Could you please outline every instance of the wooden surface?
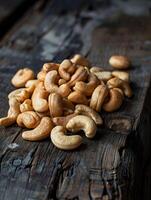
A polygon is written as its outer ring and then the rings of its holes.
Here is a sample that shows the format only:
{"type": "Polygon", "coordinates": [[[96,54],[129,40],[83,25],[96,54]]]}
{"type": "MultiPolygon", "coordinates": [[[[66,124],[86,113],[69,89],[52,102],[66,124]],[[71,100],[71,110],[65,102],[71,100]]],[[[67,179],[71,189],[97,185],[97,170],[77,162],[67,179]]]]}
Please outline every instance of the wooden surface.
{"type": "MultiPolygon", "coordinates": [[[[151,115],[150,100],[151,96],[150,91],[151,39],[151,28],[150,26],[151,16],[136,17],[132,16],[120,15],[117,8],[110,7],[92,11],[88,10],[88,6],[83,6],[83,9],[79,10],[79,0],[72,8],[72,12],[68,12],[66,7],[59,7],[58,1],[38,1],[27,11],[24,14],[3,37],[1,41],[0,58],[0,116],[7,114],[8,104],[7,94],[13,89],[10,83],[10,79],[17,69],[24,66],[28,66],[32,68],[37,72],[45,61],[58,61],[71,56],[75,53],[81,53],[87,56],[91,60],[93,64],[109,69],[108,60],[111,55],[116,53],[129,55],[133,64],[130,73],[134,95],[131,99],[125,99],[123,104],[119,111],[110,114],[106,113],[102,113],[104,120],[104,126],[98,129],[96,137],[91,141],[84,137],[84,144],[77,150],[68,152],[59,150],[53,146],[49,139],[41,142],[30,142],[24,141],[21,137],[22,129],[14,125],[8,128],[0,127],[0,200],[36,200],[65,199],[75,199],[86,200],[91,199],[98,200],[117,199],[119,200],[138,199],[150,200],[151,165],[150,159],[151,146],[150,125],[151,115]]],[[[14,8],[18,3],[19,1],[14,3],[14,8]]],[[[10,15],[13,11],[10,10],[10,15]]]]}

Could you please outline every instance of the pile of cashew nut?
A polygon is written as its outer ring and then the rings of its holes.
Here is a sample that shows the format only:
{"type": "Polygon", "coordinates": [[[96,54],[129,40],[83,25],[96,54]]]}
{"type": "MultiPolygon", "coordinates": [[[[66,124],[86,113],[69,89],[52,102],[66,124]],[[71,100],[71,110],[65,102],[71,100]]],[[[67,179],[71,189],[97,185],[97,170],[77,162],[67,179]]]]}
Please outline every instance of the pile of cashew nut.
{"type": "Polygon", "coordinates": [[[86,138],[92,138],[96,135],[97,126],[104,124],[100,113],[102,109],[107,112],[113,112],[121,107],[124,97],[132,97],[132,91],[130,85],[129,73],[122,70],[129,68],[131,65],[130,60],[125,56],[116,55],[111,57],[109,60],[110,65],[114,68],[119,70],[113,71],[106,71],[98,67],[92,66],[90,62],[84,57],[82,55],[76,54],[70,59],[63,60],[60,64],[56,63],[45,63],[35,79],[34,72],[28,68],[20,69],[12,78],[11,82],[17,89],[13,91],[8,95],[9,103],[9,108],[7,116],[0,119],[0,125],[5,126],[9,126],[16,123],[21,127],[30,129],[22,133],[22,138],[31,141],[39,141],[50,137],[53,144],[57,147],[64,150],[69,150],[74,149],[80,146],[82,142],[82,137],[78,134],[72,134],[80,131],[84,131],[86,138]]]}

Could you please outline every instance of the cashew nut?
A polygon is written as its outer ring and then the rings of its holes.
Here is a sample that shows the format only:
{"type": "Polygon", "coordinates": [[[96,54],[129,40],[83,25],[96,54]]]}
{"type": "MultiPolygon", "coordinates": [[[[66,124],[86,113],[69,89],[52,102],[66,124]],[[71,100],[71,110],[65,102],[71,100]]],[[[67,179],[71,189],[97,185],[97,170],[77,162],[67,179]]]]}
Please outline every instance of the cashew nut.
{"type": "Polygon", "coordinates": [[[46,75],[44,82],[45,89],[50,93],[57,92],[58,91],[58,87],[57,83],[59,79],[58,72],[55,70],[51,70],[53,71],[49,71],[46,75]]]}
{"type": "Polygon", "coordinates": [[[26,89],[29,93],[33,93],[33,92],[35,88],[39,83],[40,81],[36,79],[35,80],[31,80],[27,81],[25,85],[26,89]]]}
{"type": "Polygon", "coordinates": [[[54,70],[58,71],[60,64],[56,63],[45,63],[43,66],[42,70],[45,72],[48,72],[54,70]]]}
{"type": "Polygon", "coordinates": [[[73,113],[66,116],[60,117],[55,117],[52,119],[55,125],[59,125],[65,127],[66,127],[66,125],[70,119],[76,116],[78,114],[75,113],[73,113]]]}
{"type": "Polygon", "coordinates": [[[74,85],[74,90],[79,91],[85,95],[87,96],[91,96],[94,90],[97,86],[99,84],[99,80],[98,79],[94,74],[90,73],[89,76],[89,78],[88,83],[82,82],[83,81],[76,82],[75,87],[74,85]]]}
{"type": "Polygon", "coordinates": [[[22,135],[23,139],[31,141],[37,141],[45,139],[49,137],[50,133],[54,126],[52,120],[48,117],[43,117],[40,122],[40,123],[35,129],[28,131],[23,132],[22,135]]]}
{"type": "Polygon", "coordinates": [[[37,112],[32,111],[28,111],[26,112],[20,113],[17,118],[17,122],[18,126],[23,127],[30,128],[28,129],[34,128],[38,126],[40,122],[40,117],[35,113],[37,112]]]}
{"type": "Polygon", "coordinates": [[[124,56],[116,55],[112,56],[111,57],[109,60],[109,64],[114,68],[119,69],[126,69],[130,67],[131,63],[128,57],[124,56]]]}
{"type": "Polygon", "coordinates": [[[76,105],[75,109],[75,113],[78,114],[85,115],[93,119],[96,124],[99,125],[103,124],[103,121],[100,115],[91,108],[85,105],[79,104],[80,105],[76,105]]]}
{"type": "Polygon", "coordinates": [[[58,84],[60,87],[63,83],[64,85],[67,81],[63,79],[59,79],[58,84]]]}
{"type": "Polygon", "coordinates": [[[75,54],[70,60],[72,61],[70,62],[77,64],[75,65],[80,65],[90,67],[91,65],[89,61],[83,56],[79,54],[75,54]]]}
{"type": "Polygon", "coordinates": [[[90,70],[91,73],[95,74],[95,73],[103,71],[103,69],[99,67],[91,67],[90,70]]]}
{"type": "Polygon", "coordinates": [[[76,69],[76,65],[71,62],[70,60],[66,59],[60,64],[59,71],[58,69],[59,73],[59,76],[60,74],[61,78],[66,79],[64,80],[68,81],[70,80],[70,76],[74,73],[76,69]]]}
{"type": "Polygon", "coordinates": [[[103,71],[99,72],[96,72],[95,74],[99,80],[105,81],[105,82],[111,79],[112,77],[112,73],[108,71],[103,71]]]}
{"type": "Polygon", "coordinates": [[[63,115],[63,103],[62,98],[59,94],[55,93],[51,93],[49,96],[48,101],[49,105],[50,115],[53,117],[58,117],[63,115]]]}
{"type": "Polygon", "coordinates": [[[67,150],[71,150],[76,148],[80,146],[82,142],[82,137],[78,135],[65,135],[65,131],[66,132],[64,127],[60,126],[56,126],[56,127],[52,129],[50,137],[51,137],[51,140],[54,145],[60,149],[67,150]]]}
{"type": "Polygon", "coordinates": [[[58,89],[58,95],[59,93],[62,97],[66,97],[70,94],[71,90],[69,86],[67,85],[69,84],[62,84],[58,89]]]}
{"type": "Polygon", "coordinates": [[[75,107],[72,102],[65,98],[63,98],[63,114],[64,116],[72,114],[74,111],[74,107],[75,107]]]}
{"type": "Polygon", "coordinates": [[[111,89],[109,91],[109,100],[103,104],[103,109],[108,112],[112,112],[118,109],[119,109],[122,104],[123,100],[123,96],[120,91],[115,88],[111,89]]]}
{"type": "Polygon", "coordinates": [[[33,111],[32,103],[31,99],[27,99],[20,105],[20,109],[21,113],[24,112],[29,111],[33,111]]]}
{"type": "Polygon", "coordinates": [[[128,72],[118,71],[113,71],[112,74],[112,76],[116,77],[127,82],[131,81],[130,80],[129,73],[128,72]]]}
{"type": "Polygon", "coordinates": [[[47,72],[42,70],[43,71],[40,71],[37,75],[37,79],[40,81],[44,81],[46,76],[47,72]]]}
{"type": "Polygon", "coordinates": [[[72,132],[77,132],[81,130],[83,130],[85,133],[86,137],[91,138],[93,138],[95,136],[97,128],[95,123],[90,117],[82,115],[78,115],[70,119],[66,126],[67,129],[72,132]]]}
{"type": "Polygon", "coordinates": [[[125,96],[130,97],[132,96],[132,90],[128,82],[127,82],[116,77],[111,79],[107,82],[108,87],[111,88],[121,88],[123,91],[125,95],[125,96]]]}
{"type": "Polygon", "coordinates": [[[10,99],[9,100],[9,107],[10,107],[8,111],[7,117],[0,118],[0,125],[5,126],[9,126],[16,122],[17,116],[19,115],[20,111],[20,103],[16,100],[18,99],[12,98],[10,99]]]}
{"type": "Polygon", "coordinates": [[[47,100],[48,96],[48,92],[46,91],[44,87],[43,82],[40,82],[37,86],[34,91],[31,100],[32,98],[32,104],[35,111],[40,112],[44,112],[48,110],[48,104],[47,100]]]}
{"type": "Polygon", "coordinates": [[[102,84],[104,85],[100,85],[96,87],[92,95],[90,102],[90,107],[98,112],[99,111],[100,111],[105,99],[108,94],[108,90],[106,86],[107,85],[102,84]]]}
{"type": "Polygon", "coordinates": [[[21,104],[24,100],[29,99],[30,95],[31,95],[30,92],[27,91],[26,88],[21,88],[17,89],[9,93],[8,98],[10,99],[14,98],[17,99],[21,104]]]}
{"type": "Polygon", "coordinates": [[[74,103],[82,104],[87,105],[88,105],[88,99],[84,96],[86,95],[84,95],[80,92],[78,91],[74,91],[73,93],[72,91],[68,97],[68,100],[74,103]]]}

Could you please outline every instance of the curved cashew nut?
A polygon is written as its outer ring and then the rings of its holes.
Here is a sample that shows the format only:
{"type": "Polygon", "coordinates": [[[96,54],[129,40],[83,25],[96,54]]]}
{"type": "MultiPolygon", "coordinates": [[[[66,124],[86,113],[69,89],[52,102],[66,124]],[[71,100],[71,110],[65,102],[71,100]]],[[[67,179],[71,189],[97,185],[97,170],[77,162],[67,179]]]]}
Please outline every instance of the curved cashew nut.
{"type": "Polygon", "coordinates": [[[66,97],[70,94],[71,90],[69,86],[67,85],[69,84],[62,84],[58,89],[58,95],[59,93],[62,97],[66,97]]]}
{"type": "Polygon", "coordinates": [[[74,113],[61,117],[55,117],[52,119],[55,125],[59,125],[65,127],[66,127],[66,125],[70,119],[76,116],[78,114],[75,113],[74,113]]]}
{"type": "Polygon", "coordinates": [[[25,89],[27,88],[20,88],[18,89],[17,89],[9,93],[8,98],[10,99],[15,98],[16,99],[21,103],[27,99],[29,99],[31,95],[31,93],[27,90],[25,89]]]}
{"type": "Polygon", "coordinates": [[[74,103],[82,104],[87,105],[88,105],[88,100],[85,96],[85,94],[84,96],[81,92],[77,91],[75,91],[69,94],[71,95],[68,96],[68,100],[74,103]]]}
{"type": "Polygon", "coordinates": [[[116,55],[112,56],[111,57],[109,60],[109,64],[113,67],[119,69],[126,69],[130,67],[131,63],[128,57],[124,56],[116,55]]]}
{"type": "Polygon", "coordinates": [[[132,96],[132,90],[128,82],[122,80],[116,77],[111,79],[107,82],[108,87],[111,88],[118,88],[118,87],[122,89],[125,95],[125,96],[130,97],[132,96]]]}
{"type": "Polygon", "coordinates": [[[58,84],[60,87],[63,83],[64,85],[67,81],[63,79],[59,79],[58,84]]]}
{"type": "Polygon", "coordinates": [[[127,82],[131,81],[130,80],[129,73],[128,72],[118,71],[113,71],[112,74],[112,76],[116,77],[127,82]]]}
{"type": "Polygon", "coordinates": [[[53,71],[49,71],[46,75],[44,82],[45,89],[49,92],[51,93],[56,92],[58,91],[58,87],[57,83],[59,78],[58,73],[56,70],[51,70],[53,71]]]}
{"type": "Polygon", "coordinates": [[[50,72],[48,71],[56,70],[56,72],[59,68],[60,64],[56,63],[45,63],[43,66],[42,70],[45,72],[50,72]]]}
{"type": "Polygon", "coordinates": [[[90,70],[91,73],[95,74],[95,73],[103,71],[103,69],[99,67],[91,67],[90,70]]]}
{"type": "Polygon", "coordinates": [[[33,93],[34,90],[39,83],[41,81],[34,79],[36,80],[31,80],[27,81],[25,85],[26,89],[29,93],[33,93]]]}
{"type": "Polygon", "coordinates": [[[19,115],[20,111],[20,103],[16,100],[18,99],[12,98],[10,99],[9,100],[9,105],[10,107],[8,111],[7,117],[0,118],[0,125],[5,126],[9,126],[16,122],[17,116],[19,115]]]}
{"type": "Polygon", "coordinates": [[[79,91],[87,96],[91,96],[94,90],[97,86],[99,84],[99,80],[98,79],[94,74],[90,73],[88,83],[82,82],[83,81],[76,82],[75,87],[74,85],[74,90],[79,91]]]}
{"type": "Polygon", "coordinates": [[[31,141],[37,141],[45,139],[49,137],[50,133],[54,126],[52,120],[48,117],[43,117],[40,122],[40,123],[35,129],[28,131],[23,132],[22,135],[23,139],[31,141]]]}
{"type": "Polygon", "coordinates": [[[123,100],[123,96],[120,91],[116,90],[116,88],[112,88],[114,89],[110,89],[109,94],[109,99],[107,103],[106,101],[103,105],[103,109],[108,112],[112,112],[118,109],[119,109],[122,104],[123,100]]]}
{"type": "Polygon", "coordinates": [[[45,89],[42,82],[40,82],[37,86],[34,91],[31,100],[32,98],[32,104],[35,111],[40,112],[44,112],[48,110],[48,103],[47,101],[48,93],[45,89]]]}
{"type": "Polygon", "coordinates": [[[32,111],[28,111],[26,112],[20,113],[17,118],[17,122],[18,126],[23,127],[30,128],[28,129],[34,128],[38,126],[40,122],[40,117],[35,113],[37,112],[32,111]]]}
{"type": "Polygon", "coordinates": [[[37,75],[37,79],[40,81],[44,81],[47,73],[46,71],[41,70],[37,75]]]}
{"type": "Polygon", "coordinates": [[[112,73],[108,71],[103,71],[99,72],[96,72],[95,74],[99,80],[101,80],[105,82],[111,79],[112,77],[112,73]]]}
{"type": "Polygon", "coordinates": [[[21,113],[24,112],[29,111],[33,111],[32,103],[31,99],[27,99],[20,105],[20,109],[21,113]]]}
{"type": "Polygon", "coordinates": [[[59,73],[59,76],[60,74],[61,78],[65,79],[66,81],[70,80],[70,76],[74,73],[76,69],[76,65],[71,62],[70,60],[66,59],[60,64],[59,71],[58,69],[59,73]]]}
{"type": "Polygon", "coordinates": [[[67,150],[71,150],[76,148],[80,146],[82,142],[82,137],[78,135],[74,135],[70,136],[69,135],[65,135],[65,131],[66,132],[64,127],[60,126],[55,126],[57,127],[53,128],[50,135],[52,143],[57,147],[60,149],[67,150]]]}
{"type": "Polygon", "coordinates": [[[83,56],[79,54],[75,54],[70,60],[72,61],[70,62],[77,64],[75,65],[80,65],[90,67],[91,65],[91,63],[83,56]]]}
{"type": "Polygon", "coordinates": [[[75,113],[78,114],[85,115],[93,119],[96,124],[99,125],[103,124],[103,121],[100,115],[91,108],[85,105],[79,104],[80,105],[76,105],[75,109],[75,113]]]}
{"type": "Polygon", "coordinates": [[[26,82],[29,80],[30,80],[34,78],[34,73],[31,69],[27,68],[23,68],[25,69],[21,69],[17,71],[17,72],[13,77],[11,81],[13,85],[14,86],[18,88],[20,87],[24,87],[26,82]]]}
{"type": "Polygon", "coordinates": [[[49,105],[50,115],[53,117],[58,117],[63,115],[63,103],[62,99],[60,95],[56,93],[51,93],[49,96],[48,101],[49,105]]]}
{"type": "Polygon", "coordinates": [[[100,111],[105,99],[108,94],[108,87],[107,89],[106,85],[102,84],[104,85],[100,85],[96,87],[92,95],[90,102],[90,107],[98,112],[99,111],[100,111]]]}
{"type": "Polygon", "coordinates": [[[67,129],[72,132],[77,132],[81,130],[83,130],[85,133],[86,137],[91,138],[93,138],[95,136],[97,128],[95,123],[90,117],[82,115],[78,115],[70,119],[66,126],[67,129]]]}

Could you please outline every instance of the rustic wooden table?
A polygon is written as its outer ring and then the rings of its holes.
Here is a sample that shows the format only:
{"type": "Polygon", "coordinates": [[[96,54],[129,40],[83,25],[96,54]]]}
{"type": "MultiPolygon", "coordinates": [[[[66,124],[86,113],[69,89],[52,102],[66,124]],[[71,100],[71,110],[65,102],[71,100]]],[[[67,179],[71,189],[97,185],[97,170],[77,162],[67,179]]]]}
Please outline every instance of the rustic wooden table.
{"type": "Polygon", "coordinates": [[[8,128],[0,127],[0,200],[27,200],[74,199],[85,200],[92,199],[96,200],[119,199],[126,200],[143,199],[147,200],[151,199],[150,189],[151,183],[151,133],[151,110],[150,104],[151,94],[150,86],[151,58],[151,16],[130,16],[120,13],[118,8],[114,6],[104,7],[97,8],[97,4],[87,6],[79,7],[79,1],[61,6],[57,1],[33,1],[18,0],[10,1],[0,1],[0,34],[1,38],[0,61],[0,115],[2,116],[6,114],[8,107],[8,103],[7,95],[13,88],[10,83],[11,76],[20,68],[24,66],[28,66],[38,71],[44,62],[53,61],[59,61],[72,55],[77,52],[87,56],[96,65],[109,69],[108,60],[111,55],[116,53],[128,55],[131,58],[133,65],[130,73],[134,95],[131,99],[125,99],[123,104],[119,111],[110,114],[106,113],[102,113],[104,120],[104,126],[98,129],[97,137],[91,142],[85,138],[83,146],[75,151],[66,152],[59,150],[53,146],[49,139],[41,142],[30,142],[24,141],[21,137],[22,129],[14,125],[8,128]]]}

